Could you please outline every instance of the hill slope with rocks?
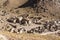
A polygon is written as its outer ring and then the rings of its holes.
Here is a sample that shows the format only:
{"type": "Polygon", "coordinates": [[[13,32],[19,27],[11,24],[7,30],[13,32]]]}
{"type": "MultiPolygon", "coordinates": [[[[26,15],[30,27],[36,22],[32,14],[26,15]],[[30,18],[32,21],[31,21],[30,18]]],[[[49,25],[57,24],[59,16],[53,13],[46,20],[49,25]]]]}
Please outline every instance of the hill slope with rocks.
{"type": "Polygon", "coordinates": [[[60,8],[60,1],[58,0],[0,0],[0,32],[1,36],[0,34],[0,40],[2,36],[3,40],[41,40],[39,39],[44,40],[50,40],[48,39],[53,40],[53,39],[56,40],[60,40],[60,10],[59,12],[60,8]],[[17,37],[18,36],[20,37],[17,37]],[[34,38],[35,37],[37,38],[34,38]]]}

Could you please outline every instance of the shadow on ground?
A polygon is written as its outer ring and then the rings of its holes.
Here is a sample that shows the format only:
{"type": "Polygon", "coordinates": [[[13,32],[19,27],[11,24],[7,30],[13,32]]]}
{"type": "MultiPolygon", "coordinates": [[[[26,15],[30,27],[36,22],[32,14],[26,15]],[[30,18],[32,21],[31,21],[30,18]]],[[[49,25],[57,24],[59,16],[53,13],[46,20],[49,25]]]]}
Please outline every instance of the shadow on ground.
{"type": "Polygon", "coordinates": [[[37,4],[37,0],[29,0],[28,2],[23,5],[18,7],[19,8],[31,7],[33,7],[34,4],[37,4]]]}

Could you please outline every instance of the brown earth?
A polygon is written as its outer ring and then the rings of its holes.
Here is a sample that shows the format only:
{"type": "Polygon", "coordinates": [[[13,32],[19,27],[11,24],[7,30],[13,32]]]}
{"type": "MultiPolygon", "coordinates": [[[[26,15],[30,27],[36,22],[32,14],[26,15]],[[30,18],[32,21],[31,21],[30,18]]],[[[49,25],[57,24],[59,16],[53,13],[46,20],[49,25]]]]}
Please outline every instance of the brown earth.
{"type": "Polygon", "coordinates": [[[60,40],[60,37],[55,35],[45,35],[33,34],[25,34],[27,33],[19,34],[12,33],[5,31],[1,32],[0,33],[1,34],[8,36],[9,39],[10,37],[10,40],[60,40]]]}

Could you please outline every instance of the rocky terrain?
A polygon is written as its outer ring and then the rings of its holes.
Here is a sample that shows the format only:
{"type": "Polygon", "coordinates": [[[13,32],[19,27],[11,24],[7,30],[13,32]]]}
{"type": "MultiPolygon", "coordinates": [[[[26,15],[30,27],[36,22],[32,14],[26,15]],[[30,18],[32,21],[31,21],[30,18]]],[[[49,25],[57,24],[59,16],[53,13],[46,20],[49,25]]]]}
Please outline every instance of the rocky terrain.
{"type": "Polygon", "coordinates": [[[60,10],[59,12],[60,8],[60,5],[59,0],[30,0],[32,1],[28,0],[0,0],[0,40],[50,40],[48,39],[53,40],[60,40],[60,10]],[[35,37],[37,38],[34,38],[35,37]]]}

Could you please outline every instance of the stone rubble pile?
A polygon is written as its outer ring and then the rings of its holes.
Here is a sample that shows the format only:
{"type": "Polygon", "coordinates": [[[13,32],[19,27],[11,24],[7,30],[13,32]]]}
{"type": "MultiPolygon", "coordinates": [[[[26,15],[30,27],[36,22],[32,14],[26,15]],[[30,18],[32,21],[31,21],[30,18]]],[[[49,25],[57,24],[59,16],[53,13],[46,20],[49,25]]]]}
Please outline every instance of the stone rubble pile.
{"type": "Polygon", "coordinates": [[[21,25],[29,24],[29,20],[26,19],[22,17],[13,17],[9,19],[7,19],[8,22],[13,23],[19,23],[21,25]]]}
{"type": "Polygon", "coordinates": [[[10,25],[5,28],[5,30],[13,33],[24,33],[26,31],[25,28],[21,27],[18,27],[15,25],[10,24],[10,25]]]}
{"type": "Polygon", "coordinates": [[[27,32],[29,32],[29,33],[33,32],[34,33],[38,33],[49,32],[53,32],[59,30],[60,30],[60,21],[48,21],[50,22],[46,22],[45,24],[41,24],[44,26],[35,27],[37,28],[33,28],[27,32]]]}
{"type": "Polygon", "coordinates": [[[38,17],[34,17],[32,20],[32,21],[25,19],[27,18],[19,17],[14,17],[6,20],[8,21],[8,22],[16,24],[17,23],[24,26],[28,26],[26,25],[30,26],[29,23],[30,25],[29,21],[33,24],[39,25],[39,26],[32,28],[29,30],[27,30],[21,26],[18,27],[15,25],[10,24],[11,28],[8,27],[10,26],[7,27],[8,31],[18,33],[26,32],[29,33],[40,33],[53,32],[59,30],[60,30],[60,20],[56,20],[46,21],[45,22],[40,19],[42,18],[38,17]],[[12,27],[13,27],[13,28],[12,29],[12,27]]]}

